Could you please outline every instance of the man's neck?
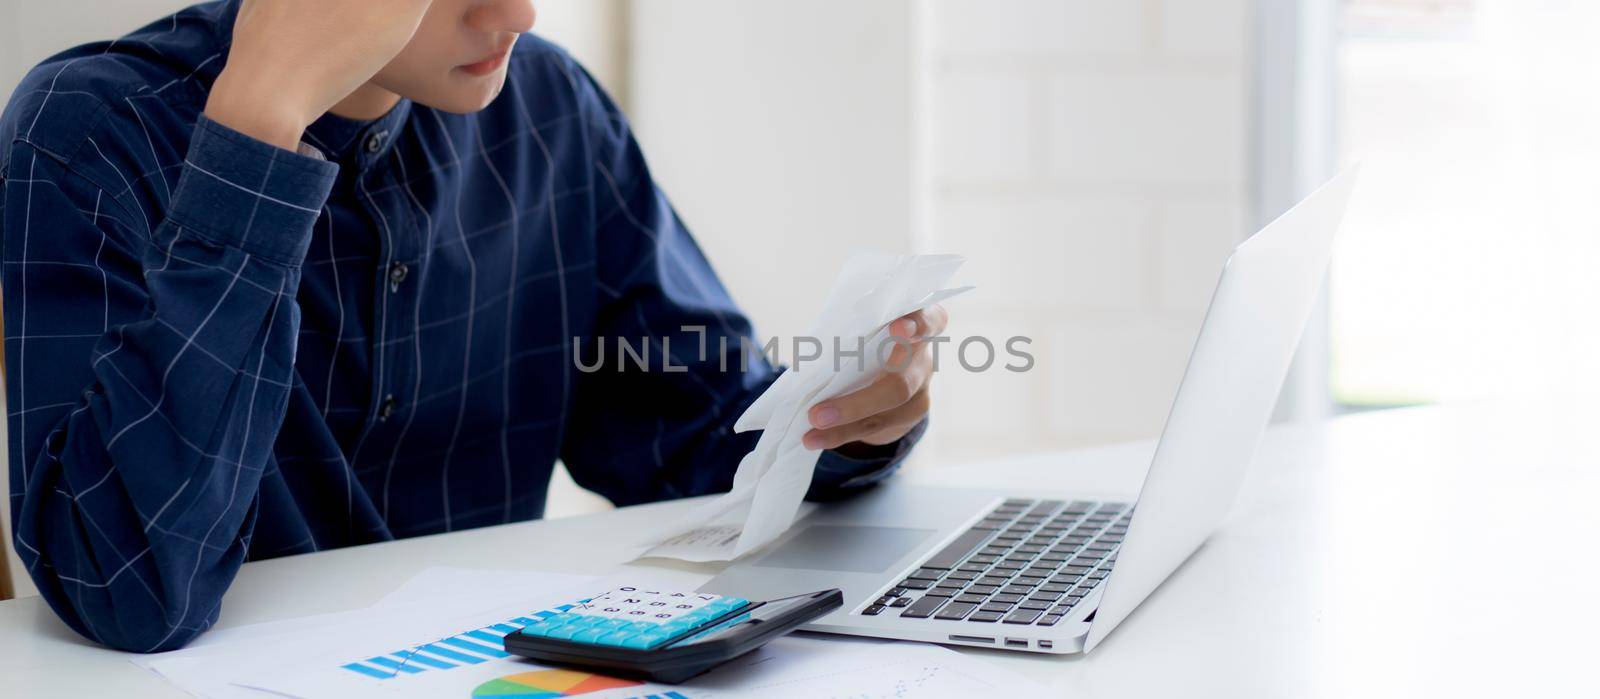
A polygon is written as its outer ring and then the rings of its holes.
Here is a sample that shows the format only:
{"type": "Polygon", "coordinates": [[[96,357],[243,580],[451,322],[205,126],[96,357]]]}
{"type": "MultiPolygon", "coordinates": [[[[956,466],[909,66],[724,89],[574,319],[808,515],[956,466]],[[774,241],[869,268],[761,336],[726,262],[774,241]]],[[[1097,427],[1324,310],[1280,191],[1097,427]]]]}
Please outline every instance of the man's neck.
{"type": "Polygon", "coordinates": [[[329,110],[332,114],[349,119],[361,121],[369,121],[377,119],[385,115],[397,105],[400,99],[399,95],[369,82],[364,84],[329,110]]]}

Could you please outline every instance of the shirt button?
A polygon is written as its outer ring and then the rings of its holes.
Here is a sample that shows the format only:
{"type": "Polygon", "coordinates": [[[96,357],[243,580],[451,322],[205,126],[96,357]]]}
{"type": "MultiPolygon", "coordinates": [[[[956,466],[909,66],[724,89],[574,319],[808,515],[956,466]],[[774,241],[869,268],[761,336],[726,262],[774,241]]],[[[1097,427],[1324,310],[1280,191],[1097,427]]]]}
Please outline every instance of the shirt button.
{"type": "Polygon", "coordinates": [[[378,153],[382,148],[387,135],[387,131],[381,131],[372,134],[368,137],[365,146],[367,153],[378,153]]]}
{"type": "Polygon", "coordinates": [[[400,284],[404,282],[408,276],[409,272],[408,264],[400,262],[396,262],[391,265],[388,273],[391,292],[397,292],[400,284]]]}
{"type": "Polygon", "coordinates": [[[386,421],[394,413],[396,406],[396,398],[391,394],[384,397],[378,411],[377,416],[380,421],[386,421]]]}

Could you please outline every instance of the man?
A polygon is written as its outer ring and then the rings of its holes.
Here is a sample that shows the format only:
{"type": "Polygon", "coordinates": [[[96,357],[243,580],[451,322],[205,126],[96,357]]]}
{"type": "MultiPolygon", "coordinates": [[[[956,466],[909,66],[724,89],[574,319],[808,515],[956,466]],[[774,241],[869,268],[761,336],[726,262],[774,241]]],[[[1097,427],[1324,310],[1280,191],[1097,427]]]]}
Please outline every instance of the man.
{"type": "MultiPolygon", "coordinates": [[[[776,373],[757,355],[726,371],[724,357],[690,351],[701,346],[738,348],[751,331],[654,182],[622,114],[570,56],[533,36],[531,0],[234,0],[196,6],[113,42],[80,47],[51,58],[23,80],[1,121],[5,306],[14,544],[45,598],[74,630],[114,648],[153,652],[181,646],[215,623],[222,595],[243,561],[539,517],[554,461],[563,459],[579,483],[622,505],[724,490],[754,439],[729,428],[776,373]],[[590,361],[603,338],[650,339],[653,371],[576,369],[574,351],[590,361]]],[[[812,495],[836,495],[867,486],[890,474],[924,426],[931,361],[925,344],[907,343],[889,362],[907,368],[813,410],[806,446],[821,450],[812,495]]],[[[945,312],[935,309],[896,322],[898,336],[918,339],[942,332],[945,312]]]]}

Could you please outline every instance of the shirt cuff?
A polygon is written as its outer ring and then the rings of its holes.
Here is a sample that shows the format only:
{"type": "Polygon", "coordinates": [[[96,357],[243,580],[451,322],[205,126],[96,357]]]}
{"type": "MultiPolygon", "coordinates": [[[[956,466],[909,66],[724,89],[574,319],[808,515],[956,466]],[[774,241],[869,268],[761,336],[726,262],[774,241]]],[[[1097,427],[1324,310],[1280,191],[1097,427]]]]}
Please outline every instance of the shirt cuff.
{"type": "Polygon", "coordinates": [[[302,262],[310,243],[312,228],[331,191],[339,168],[336,164],[273,146],[228,128],[202,115],[194,130],[167,220],[215,244],[235,247],[254,255],[296,267],[302,262]]]}
{"type": "Polygon", "coordinates": [[[873,485],[891,476],[910,454],[928,428],[928,419],[924,418],[912,430],[895,442],[882,447],[883,452],[869,457],[850,457],[833,450],[823,451],[819,456],[808,498],[815,500],[833,499],[873,485]]]}

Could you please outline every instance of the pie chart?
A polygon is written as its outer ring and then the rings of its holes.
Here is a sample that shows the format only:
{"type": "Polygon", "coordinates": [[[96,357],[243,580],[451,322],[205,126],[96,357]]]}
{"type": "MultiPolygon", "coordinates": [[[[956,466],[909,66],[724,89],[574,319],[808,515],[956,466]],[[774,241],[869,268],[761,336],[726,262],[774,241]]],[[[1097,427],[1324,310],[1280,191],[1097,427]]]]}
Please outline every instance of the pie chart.
{"type": "Polygon", "coordinates": [[[499,699],[542,699],[580,695],[609,689],[641,685],[642,682],[615,678],[576,671],[557,669],[550,669],[512,674],[483,683],[473,690],[471,697],[491,697],[499,699]]]}

